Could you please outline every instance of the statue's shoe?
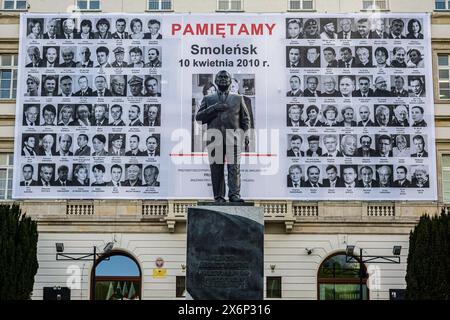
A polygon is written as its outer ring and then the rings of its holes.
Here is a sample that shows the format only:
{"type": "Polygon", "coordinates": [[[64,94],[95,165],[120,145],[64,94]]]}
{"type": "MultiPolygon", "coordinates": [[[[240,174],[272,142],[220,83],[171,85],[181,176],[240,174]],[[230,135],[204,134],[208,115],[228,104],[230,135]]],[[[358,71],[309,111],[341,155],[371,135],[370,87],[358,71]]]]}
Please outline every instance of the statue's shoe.
{"type": "Polygon", "coordinates": [[[231,196],[229,199],[230,202],[239,202],[243,203],[244,201],[244,200],[237,196],[231,196]]]}

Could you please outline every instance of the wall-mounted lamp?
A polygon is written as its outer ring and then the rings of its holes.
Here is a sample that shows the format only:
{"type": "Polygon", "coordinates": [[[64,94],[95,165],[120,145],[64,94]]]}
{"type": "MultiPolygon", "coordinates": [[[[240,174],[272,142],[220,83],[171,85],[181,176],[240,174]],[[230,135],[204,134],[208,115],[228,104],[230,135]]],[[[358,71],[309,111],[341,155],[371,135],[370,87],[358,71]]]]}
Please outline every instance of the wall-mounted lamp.
{"type": "Polygon", "coordinates": [[[311,255],[313,251],[313,248],[305,248],[305,252],[306,251],[308,255],[311,255]]]}
{"type": "Polygon", "coordinates": [[[59,253],[65,252],[64,251],[64,244],[62,243],[55,243],[56,248],[56,252],[59,253]]]}
{"type": "Polygon", "coordinates": [[[186,265],[185,264],[181,264],[182,271],[185,272],[186,270],[186,265]]]}
{"type": "Polygon", "coordinates": [[[277,266],[273,264],[269,266],[271,267],[270,268],[272,272],[274,272],[276,267],[277,266]]]}

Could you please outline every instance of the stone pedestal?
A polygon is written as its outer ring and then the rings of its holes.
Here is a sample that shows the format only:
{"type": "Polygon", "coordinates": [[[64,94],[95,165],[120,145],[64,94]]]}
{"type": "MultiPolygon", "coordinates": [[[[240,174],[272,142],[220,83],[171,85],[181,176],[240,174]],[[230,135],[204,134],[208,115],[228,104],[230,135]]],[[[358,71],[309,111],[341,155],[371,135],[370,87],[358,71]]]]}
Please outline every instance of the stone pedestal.
{"type": "Polygon", "coordinates": [[[263,265],[264,213],[262,207],[244,206],[211,205],[213,206],[200,206],[188,208],[187,227],[187,276],[186,280],[187,298],[197,300],[254,300],[263,299],[263,265]]]}

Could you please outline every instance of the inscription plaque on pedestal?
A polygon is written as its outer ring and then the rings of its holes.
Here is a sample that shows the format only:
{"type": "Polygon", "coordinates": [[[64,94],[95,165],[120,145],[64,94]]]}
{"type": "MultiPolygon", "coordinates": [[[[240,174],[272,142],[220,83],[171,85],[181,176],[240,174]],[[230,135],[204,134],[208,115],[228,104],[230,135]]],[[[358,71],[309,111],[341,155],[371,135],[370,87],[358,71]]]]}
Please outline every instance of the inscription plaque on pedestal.
{"type": "Polygon", "coordinates": [[[263,299],[263,293],[263,208],[248,206],[202,206],[188,208],[187,233],[187,276],[186,281],[187,297],[196,300],[236,300],[263,299]]]}

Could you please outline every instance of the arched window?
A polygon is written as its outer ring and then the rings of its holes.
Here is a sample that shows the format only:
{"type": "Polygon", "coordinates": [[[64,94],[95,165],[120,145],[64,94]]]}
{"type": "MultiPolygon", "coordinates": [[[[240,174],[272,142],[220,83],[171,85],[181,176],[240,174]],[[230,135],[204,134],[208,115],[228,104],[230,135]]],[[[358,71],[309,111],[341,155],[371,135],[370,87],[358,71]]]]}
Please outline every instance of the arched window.
{"type": "Polygon", "coordinates": [[[134,258],[130,255],[126,253],[118,251],[113,251],[107,255],[102,256],[96,264],[95,268],[95,300],[136,300],[141,299],[141,291],[142,275],[140,267],[134,258]]]}
{"type": "MultiPolygon", "coordinates": [[[[319,268],[318,275],[318,300],[359,300],[361,295],[360,280],[360,265],[356,258],[351,261],[353,262],[346,262],[346,256],[344,251],[330,256],[326,259],[323,262],[319,268]]],[[[366,267],[362,263],[362,296],[364,300],[368,300],[369,292],[367,286],[367,276],[366,267]]]]}

